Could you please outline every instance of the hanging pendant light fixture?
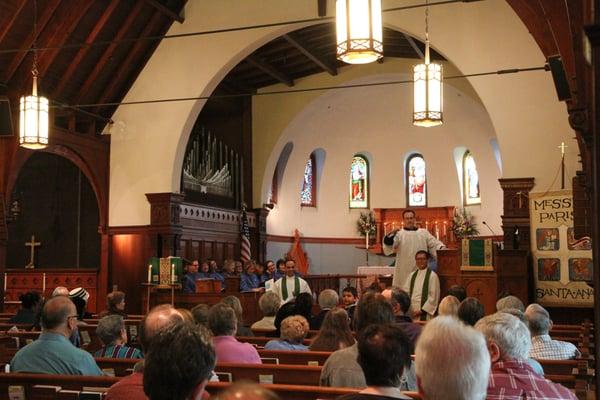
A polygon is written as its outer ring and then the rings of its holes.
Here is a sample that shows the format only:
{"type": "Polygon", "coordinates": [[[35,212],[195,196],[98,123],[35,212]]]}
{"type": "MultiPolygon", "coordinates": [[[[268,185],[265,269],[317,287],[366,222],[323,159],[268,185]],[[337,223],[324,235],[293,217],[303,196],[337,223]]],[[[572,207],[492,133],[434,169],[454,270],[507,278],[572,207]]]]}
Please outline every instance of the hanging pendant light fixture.
{"type": "Polygon", "coordinates": [[[382,30],[381,0],[336,0],[337,59],[350,64],[366,64],[377,60],[383,57],[382,30]]]}
{"type": "Polygon", "coordinates": [[[37,2],[34,0],[34,27],[33,58],[32,73],[33,77],[32,90],[32,94],[20,97],[20,134],[19,141],[21,146],[27,148],[36,150],[45,148],[48,144],[48,128],[49,120],[48,115],[49,105],[47,97],[37,95],[37,79],[38,75],[37,64],[37,47],[36,43],[37,37],[37,2]]]}
{"type": "Polygon", "coordinates": [[[443,124],[443,72],[442,65],[437,63],[430,63],[429,28],[428,24],[429,14],[428,0],[427,3],[425,14],[425,58],[423,64],[419,64],[414,67],[414,102],[413,125],[423,127],[431,127],[443,124]]]}

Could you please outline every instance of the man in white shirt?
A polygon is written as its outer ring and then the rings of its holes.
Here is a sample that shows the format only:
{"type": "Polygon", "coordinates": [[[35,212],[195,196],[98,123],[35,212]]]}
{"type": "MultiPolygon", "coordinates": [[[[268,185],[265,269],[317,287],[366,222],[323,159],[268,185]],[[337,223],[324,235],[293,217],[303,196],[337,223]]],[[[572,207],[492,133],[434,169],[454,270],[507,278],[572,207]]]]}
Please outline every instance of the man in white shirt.
{"type": "Polygon", "coordinates": [[[289,259],[285,263],[285,276],[274,282],[272,290],[280,296],[283,305],[293,300],[301,293],[312,293],[308,283],[303,279],[295,275],[296,267],[294,260],[289,259]]]}
{"type": "Polygon", "coordinates": [[[416,216],[414,210],[406,209],[403,213],[403,229],[390,231],[383,239],[382,247],[385,255],[390,255],[396,253],[395,269],[392,286],[401,287],[404,283],[411,272],[414,271],[414,257],[417,251],[422,250],[428,251],[432,257],[436,258],[436,251],[445,247],[443,243],[437,239],[427,230],[422,228],[418,228],[416,224],[416,216]]]}
{"type": "Polygon", "coordinates": [[[438,306],[440,294],[440,286],[439,279],[436,273],[427,268],[430,255],[427,251],[422,250],[416,252],[415,259],[417,270],[409,275],[404,285],[404,290],[408,293],[411,299],[411,314],[413,319],[419,319],[423,321],[433,317],[438,306]]]}

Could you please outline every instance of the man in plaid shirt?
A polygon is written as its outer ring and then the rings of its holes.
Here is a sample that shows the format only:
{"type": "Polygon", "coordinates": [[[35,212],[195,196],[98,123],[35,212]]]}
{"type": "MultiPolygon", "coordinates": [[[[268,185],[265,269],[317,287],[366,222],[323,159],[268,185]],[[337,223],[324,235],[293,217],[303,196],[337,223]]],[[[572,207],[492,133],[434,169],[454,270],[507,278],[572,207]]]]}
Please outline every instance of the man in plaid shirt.
{"type": "Polygon", "coordinates": [[[497,313],[480,319],[474,327],[485,335],[492,364],[487,392],[487,400],[520,400],[524,399],[539,400],[547,400],[578,399],[575,395],[566,388],[550,381],[534,372],[527,360],[531,344],[531,340],[529,330],[526,325],[514,316],[506,313],[497,313]]]}
{"type": "Polygon", "coordinates": [[[532,346],[529,355],[531,358],[547,360],[561,360],[577,358],[582,355],[573,343],[554,340],[550,337],[549,332],[552,326],[552,322],[548,312],[541,306],[535,303],[528,306],[525,312],[525,315],[529,323],[529,328],[531,332],[532,340],[532,346]]]}

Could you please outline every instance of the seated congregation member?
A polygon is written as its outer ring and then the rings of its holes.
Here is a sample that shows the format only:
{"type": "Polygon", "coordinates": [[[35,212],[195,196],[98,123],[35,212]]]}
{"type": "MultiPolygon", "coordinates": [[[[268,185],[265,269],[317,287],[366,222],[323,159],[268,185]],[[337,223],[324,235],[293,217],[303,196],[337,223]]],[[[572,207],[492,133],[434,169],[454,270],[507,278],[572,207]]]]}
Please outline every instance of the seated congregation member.
{"type": "Polygon", "coordinates": [[[296,265],[294,260],[290,259],[285,261],[285,276],[275,282],[272,289],[279,295],[283,303],[289,302],[296,298],[301,293],[305,293],[312,294],[311,290],[307,282],[296,274],[296,265]]]}
{"type": "Polygon", "coordinates": [[[383,291],[382,294],[391,305],[395,316],[395,321],[409,338],[411,346],[411,351],[413,351],[417,340],[422,330],[422,326],[414,322],[408,315],[411,304],[409,295],[403,290],[397,287],[393,287],[383,291]]]}
{"type": "Polygon", "coordinates": [[[362,331],[358,339],[358,362],[365,376],[367,387],[356,394],[348,394],[337,398],[341,400],[378,400],[411,399],[402,393],[399,387],[404,368],[411,364],[411,346],[408,338],[397,325],[387,324],[379,325],[371,325],[362,331]]]}
{"type": "Polygon", "coordinates": [[[257,383],[246,381],[242,381],[240,382],[234,382],[224,390],[216,395],[215,400],[280,400],[280,398],[277,394],[261,385],[257,383]]]}
{"type": "Polygon", "coordinates": [[[336,308],[329,311],[326,315],[318,334],[312,341],[309,347],[309,350],[314,351],[326,351],[333,352],[353,345],[355,341],[350,328],[348,314],[344,309],[336,308]]]}
{"type": "Polygon", "coordinates": [[[501,298],[496,302],[496,310],[501,311],[505,309],[517,309],[524,313],[525,309],[523,302],[515,296],[509,295],[501,298]]]}
{"type": "Polygon", "coordinates": [[[203,327],[190,323],[185,322],[176,324],[158,333],[151,343],[145,362],[143,382],[144,391],[150,400],[181,399],[198,400],[204,398],[204,389],[210,378],[216,362],[215,353],[211,340],[210,333],[203,327]]]}
{"type": "Polygon", "coordinates": [[[261,364],[262,362],[257,351],[251,344],[239,342],[235,337],[237,326],[237,319],[234,310],[224,303],[218,303],[210,308],[208,321],[209,327],[214,336],[213,341],[218,362],[225,362],[261,364]]]}
{"type": "Polygon", "coordinates": [[[576,399],[575,395],[564,387],[545,379],[534,371],[528,361],[528,357],[531,344],[531,340],[528,328],[515,316],[502,312],[487,316],[478,321],[474,327],[485,335],[491,359],[491,373],[487,393],[487,399],[491,400],[498,399],[508,400],[533,399],[576,399]]]}
{"type": "MultiPolygon", "coordinates": [[[[159,333],[176,324],[183,323],[183,319],[180,313],[174,307],[169,304],[165,304],[154,307],[140,322],[139,340],[143,353],[147,354],[150,348],[150,344],[159,333]]],[[[105,400],[120,400],[124,399],[131,400],[146,400],[147,398],[144,393],[143,382],[143,374],[146,361],[142,360],[135,365],[133,373],[127,376],[122,378],[109,389],[105,400]]]]}
{"type": "Polygon", "coordinates": [[[282,321],[280,330],[281,332],[280,339],[271,340],[265,344],[265,350],[294,350],[305,351],[309,349],[303,342],[309,330],[309,323],[305,318],[299,315],[295,315],[286,318],[282,321]]]}
{"type": "Polygon", "coordinates": [[[356,288],[352,286],[348,286],[343,289],[342,294],[342,299],[343,305],[347,313],[350,320],[350,324],[352,327],[352,322],[355,308],[358,300],[358,293],[356,288]]]}
{"type": "Polygon", "coordinates": [[[235,296],[231,295],[224,298],[221,302],[229,306],[234,310],[236,317],[237,321],[236,336],[254,336],[250,328],[244,325],[243,313],[243,309],[240,300],[235,296]]]}
{"type": "Polygon", "coordinates": [[[29,324],[33,326],[36,320],[36,313],[38,312],[38,308],[42,301],[40,293],[34,291],[30,291],[20,295],[19,300],[21,303],[21,307],[14,316],[11,317],[8,322],[18,324],[29,324]]]}
{"type": "Polygon", "coordinates": [[[485,314],[483,305],[481,303],[477,298],[473,297],[468,297],[460,303],[457,314],[458,318],[464,323],[471,326],[474,326],[478,320],[482,318],[485,314]]]}
{"type": "Polygon", "coordinates": [[[483,335],[471,327],[464,324],[455,318],[447,316],[441,316],[427,322],[419,339],[415,352],[415,360],[418,388],[419,393],[423,400],[482,400],[486,398],[488,382],[490,371],[490,357],[483,335]]]}
{"type": "MultiPolygon", "coordinates": [[[[524,312],[517,309],[510,308],[506,308],[498,312],[510,314],[518,319],[527,327],[529,332],[529,323],[526,318],[524,312]]],[[[529,358],[528,357],[527,361],[534,371],[538,374],[543,376],[544,372],[543,368],[537,359],[529,358]]]]}
{"type": "Polygon", "coordinates": [[[260,281],[256,273],[256,265],[254,261],[250,260],[244,264],[244,270],[240,277],[240,291],[243,292],[260,291],[260,281]]]}
{"type": "Polygon", "coordinates": [[[538,304],[529,304],[525,311],[525,316],[528,321],[532,339],[532,344],[530,354],[531,358],[543,360],[561,360],[577,358],[581,356],[581,354],[575,345],[571,343],[552,339],[549,334],[553,324],[550,318],[548,311],[538,304]]]}
{"type": "Polygon", "coordinates": [[[125,311],[125,293],[121,291],[113,291],[107,295],[107,310],[102,311],[99,315],[100,319],[101,318],[108,315],[117,315],[127,318],[127,315],[125,311]]]}
{"type": "Polygon", "coordinates": [[[314,316],[310,322],[310,329],[314,330],[318,330],[320,329],[326,314],[337,306],[339,301],[339,297],[337,292],[331,289],[326,289],[321,291],[318,297],[318,303],[320,308],[320,312],[315,316],[314,316]]]}
{"type": "Polygon", "coordinates": [[[297,296],[295,300],[281,305],[276,315],[274,324],[276,328],[275,335],[279,337],[280,331],[280,326],[282,321],[289,316],[296,315],[302,315],[310,323],[312,317],[313,298],[311,294],[307,293],[302,293],[297,296]]]}
{"type": "Polygon", "coordinates": [[[184,293],[196,293],[196,281],[202,279],[203,279],[203,275],[198,271],[199,267],[199,260],[193,260],[192,264],[188,265],[188,271],[182,278],[182,289],[184,293]]]}
{"type": "Polygon", "coordinates": [[[404,290],[409,294],[411,301],[411,318],[423,321],[433,318],[438,306],[440,294],[440,286],[439,279],[436,273],[427,267],[431,255],[426,251],[421,250],[416,252],[415,259],[417,270],[411,273],[404,284],[404,290]]]}
{"type": "Polygon", "coordinates": [[[89,292],[81,287],[79,287],[74,289],[69,292],[69,297],[75,305],[77,312],[77,317],[79,321],[79,325],[87,325],[81,320],[92,318],[92,314],[86,311],[88,301],[90,296],[89,292]]]}
{"type": "MultiPolygon", "coordinates": [[[[350,387],[363,388],[367,386],[364,374],[360,366],[357,361],[358,351],[358,347],[356,343],[349,347],[333,352],[329,357],[323,366],[320,378],[320,386],[350,387]]],[[[364,295],[359,301],[355,314],[355,327],[358,335],[360,336],[364,329],[373,324],[389,324],[394,322],[394,316],[391,306],[381,294],[377,294],[370,293],[364,295]]],[[[414,372],[414,364],[411,362],[411,367],[404,370],[400,385],[401,390],[416,390],[417,387],[414,372]]]]}
{"type": "Polygon", "coordinates": [[[263,316],[262,320],[257,321],[251,326],[251,330],[267,330],[274,331],[276,330],[275,323],[276,314],[279,309],[281,302],[280,298],[276,293],[272,292],[264,292],[259,299],[259,307],[263,316]]]}
{"type": "Polygon", "coordinates": [[[452,285],[448,290],[447,296],[448,295],[450,295],[455,297],[458,299],[459,303],[466,299],[467,295],[466,292],[466,288],[460,285],[452,285]]]}
{"type": "Polygon", "coordinates": [[[447,315],[446,316],[458,317],[457,316],[460,303],[457,298],[451,295],[447,295],[440,302],[438,308],[438,315],[441,316],[447,315]]]}
{"type": "Polygon", "coordinates": [[[192,308],[191,311],[194,321],[196,324],[205,326],[206,328],[208,325],[208,317],[209,309],[210,307],[206,304],[198,304],[192,308]]]}
{"type": "Polygon", "coordinates": [[[77,348],[69,341],[69,337],[77,327],[77,318],[76,307],[68,297],[58,296],[47,301],[43,308],[41,317],[42,331],[38,339],[19,350],[10,362],[10,369],[14,372],[26,372],[48,374],[79,375],[102,375],[102,371],[98,367],[90,353],[77,348]]]}
{"type": "Polygon", "coordinates": [[[94,353],[94,357],[121,358],[143,358],[142,353],[136,348],[126,346],[127,340],[127,335],[124,322],[122,317],[118,315],[109,315],[100,319],[97,326],[96,331],[97,336],[99,337],[104,346],[99,350],[94,353]]]}
{"type": "Polygon", "coordinates": [[[182,316],[184,320],[184,321],[192,323],[194,323],[194,319],[193,315],[189,309],[183,308],[177,308],[177,310],[182,316]]]}
{"type": "Polygon", "coordinates": [[[63,286],[57,286],[53,291],[51,297],[62,296],[69,296],[69,289],[63,286]]]}

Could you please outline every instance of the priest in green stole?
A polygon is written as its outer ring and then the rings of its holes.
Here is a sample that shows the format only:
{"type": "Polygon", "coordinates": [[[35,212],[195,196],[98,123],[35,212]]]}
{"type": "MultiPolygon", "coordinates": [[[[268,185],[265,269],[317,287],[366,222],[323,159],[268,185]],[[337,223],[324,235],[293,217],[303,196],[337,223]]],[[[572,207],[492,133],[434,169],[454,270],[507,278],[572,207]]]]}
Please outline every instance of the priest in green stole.
{"type": "Polygon", "coordinates": [[[294,260],[287,260],[285,264],[285,276],[276,281],[272,286],[272,290],[279,295],[282,301],[282,304],[292,301],[301,293],[312,293],[310,287],[306,281],[295,274],[296,268],[294,260]]]}
{"type": "Polygon", "coordinates": [[[424,321],[432,318],[436,311],[439,302],[440,292],[440,286],[439,279],[436,273],[428,268],[428,261],[431,255],[426,251],[418,251],[415,256],[417,270],[411,273],[405,282],[404,289],[411,296],[411,313],[413,319],[424,321]]]}

